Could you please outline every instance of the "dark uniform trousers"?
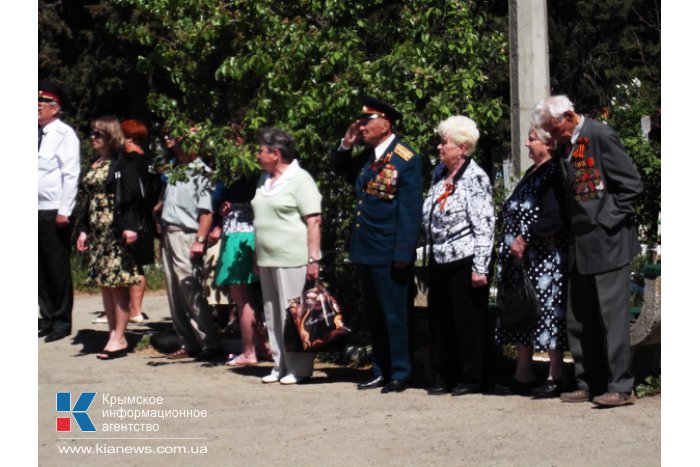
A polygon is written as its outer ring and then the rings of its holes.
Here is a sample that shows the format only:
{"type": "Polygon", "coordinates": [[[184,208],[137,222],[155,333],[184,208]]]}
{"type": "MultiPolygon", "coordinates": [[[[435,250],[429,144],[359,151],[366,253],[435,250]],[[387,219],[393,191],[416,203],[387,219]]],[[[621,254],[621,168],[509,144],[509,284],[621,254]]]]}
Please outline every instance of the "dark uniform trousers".
{"type": "Polygon", "coordinates": [[[40,324],[41,328],[60,332],[64,331],[71,332],[71,318],[73,303],[73,288],[70,264],[70,243],[71,229],[70,225],[62,228],[57,227],[55,221],[57,210],[38,210],[38,301],[41,317],[40,324]]]}
{"type": "Polygon", "coordinates": [[[579,388],[588,391],[594,395],[606,392],[632,392],[634,383],[634,378],[630,370],[631,358],[628,308],[630,296],[629,278],[631,269],[629,264],[615,270],[594,274],[580,274],[576,263],[570,272],[567,312],[567,321],[569,344],[575,363],[575,373],[579,388]]]}
{"type": "Polygon", "coordinates": [[[408,323],[408,300],[411,289],[413,274],[413,267],[395,268],[388,266],[372,266],[362,265],[361,270],[362,284],[366,299],[366,320],[369,329],[373,355],[373,373],[377,376],[382,376],[388,379],[409,380],[411,370],[410,365],[408,323]]]}

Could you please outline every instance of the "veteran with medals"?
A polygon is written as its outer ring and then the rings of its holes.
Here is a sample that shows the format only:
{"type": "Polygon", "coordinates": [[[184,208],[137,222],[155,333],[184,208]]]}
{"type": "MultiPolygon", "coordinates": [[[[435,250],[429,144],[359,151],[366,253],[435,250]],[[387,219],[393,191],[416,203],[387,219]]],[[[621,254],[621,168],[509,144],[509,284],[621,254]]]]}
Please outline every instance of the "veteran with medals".
{"type": "Polygon", "coordinates": [[[358,384],[358,389],[382,388],[383,393],[404,391],[409,385],[410,367],[408,325],[408,306],[415,250],[421,224],[422,184],[421,160],[418,154],[393,131],[393,125],[401,117],[400,113],[387,103],[371,96],[363,96],[361,115],[348,129],[332,158],[333,171],[355,184],[356,194],[355,218],[353,222],[350,245],[350,260],[361,267],[362,288],[366,298],[366,315],[373,352],[373,377],[370,381],[358,384]],[[362,141],[365,149],[352,158],[353,147],[362,141]]]}
{"type": "Polygon", "coordinates": [[[564,402],[586,402],[590,400],[601,406],[615,406],[632,404],[634,379],[630,371],[631,358],[628,311],[630,290],[630,261],[641,251],[632,217],[634,205],[641,195],[643,188],[639,175],[615,131],[607,125],[600,123],[576,113],[570,100],[565,95],[547,97],[537,105],[533,114],[534,122],[565,147],[558,154],[564,177],[564,186],[567,217],[570,223],[569,260],[569,287],[567,311],[567,324],[569,344],[575,363],[576,391],[560,394],[564,402]]]}

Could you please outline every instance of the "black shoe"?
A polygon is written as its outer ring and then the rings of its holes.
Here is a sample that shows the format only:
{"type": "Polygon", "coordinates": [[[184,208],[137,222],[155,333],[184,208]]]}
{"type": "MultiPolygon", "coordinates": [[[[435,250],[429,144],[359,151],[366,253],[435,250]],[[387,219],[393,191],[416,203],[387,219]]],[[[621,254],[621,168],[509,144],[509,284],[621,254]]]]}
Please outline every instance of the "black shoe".
{"type": "Polygon", "coordinates": [[[373,389],[385,386],[387,381],[382,376],[378,376],[366,382],[357,384],[357,390],[373,389]]]}
{"type": "Polygon", "coordinates": [[[52,330],[51,332],[47,334],[44,340],[46,343],[51,342],[59,340],[65,337],[70,335],[70,331],[64,330],[52,330]]]}
{"type": "Polygon", "coordinates": [[[482,384],[478,383],[459,383],[452,391],[452,396],[459,396],[463,395],[480,393],[482,390],[482,384]]]}
{"type": "Polygon", "coordinates": [[[44,337],[51,333],[52,331],[53,330],[49,327],[45,328],[42,328],[38,330],[38,336],[39,338],[44,337]]]}
{"type": "Polygon", "coordinates": [[[198,362],[211,362],[219,360],[223,360],[228,355],[225,351],[221,349],[208,349],[203,351],[193,359],[198,362]]]}
{"type": "Polygon", "coordinates": [[[409,387],[409,382],[404,380],[391,380],[386,386],[382,388],[381,393],[399,392],[403,391],[409,387]]]}
{"type": "Polygon", "coordinates": [[[532,389],[531,393],[534,398],[554,398],[559,397],[562,392],[563,387],[563,383],[561,381],[551,380],[547,380],[543,385],[532,389]]]}
{"type": "Polygon", "coordinates": [[[451,392],[447,387],[443,386],[435,386],[427,389],[427,394],[430,395],[442,395],[447,394],[451,392]]]}

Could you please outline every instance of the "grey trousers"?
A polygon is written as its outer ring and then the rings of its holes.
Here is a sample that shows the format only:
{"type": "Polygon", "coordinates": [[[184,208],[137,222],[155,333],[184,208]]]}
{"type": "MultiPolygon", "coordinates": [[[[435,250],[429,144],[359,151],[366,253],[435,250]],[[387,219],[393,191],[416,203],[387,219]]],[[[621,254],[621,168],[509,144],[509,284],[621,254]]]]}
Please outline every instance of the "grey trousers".
{"type": "Polygon", "coordinates": [[[178,335],[184,342],[184,347],[192,353],[201,350],[216,349],[220,347],[216,325],[206,298],[203,294],[201,271],[202,265],[202,259],[191,261],[190,256],[190,249],[196,238],[196,232],[187,232],[172,226],[166,226],[162,235],[163,247],[162,259],[166,278],[166,285],[171,315],[175,329],[178,335]]]}
{"type": "Polygon", "coordinates": [[[605,392],[632,392],[634,384],[634,378],[630,371],[631,357],[629,325],[630,265],[628,264],[618,269],[598,274],[580,274],[575,264],[570,274],[567,310],[567,329],[570,349],[575,363],[575,375],[579,389],[583,389],[595,395],[605,392]]]}
{"type": "Polygon", "coordinates": [[[310,377],[313,371],[314,353],[308,353],[286,352],[284,344],[283,332],[287,314],[286,310],[288,301],[293,298],[302,295],[306,279],[306,265],[296,268],[259,267],[259,271],[263,302],[263,307],[268,333],[271,351],[275,366],[271,373],[279,378],[290,374],[297,378],[310,377]]]}

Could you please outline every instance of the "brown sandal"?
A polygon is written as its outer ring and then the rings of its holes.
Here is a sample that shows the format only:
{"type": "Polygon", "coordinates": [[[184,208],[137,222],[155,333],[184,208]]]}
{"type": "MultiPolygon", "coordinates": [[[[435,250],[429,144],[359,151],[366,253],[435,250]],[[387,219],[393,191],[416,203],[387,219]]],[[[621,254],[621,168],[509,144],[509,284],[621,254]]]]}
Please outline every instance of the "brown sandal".
{"type": "Polygon", "coordinates": [[[169,354],[167,354],[167,358],[170,359],[176,360],[177,359],[181,359],[193,357],[194,355],[189,352],[186,348],[181,348],[176,351],[169,354]]]}

